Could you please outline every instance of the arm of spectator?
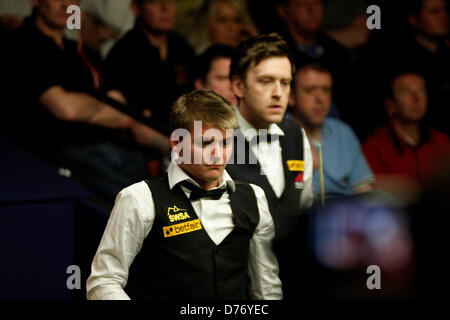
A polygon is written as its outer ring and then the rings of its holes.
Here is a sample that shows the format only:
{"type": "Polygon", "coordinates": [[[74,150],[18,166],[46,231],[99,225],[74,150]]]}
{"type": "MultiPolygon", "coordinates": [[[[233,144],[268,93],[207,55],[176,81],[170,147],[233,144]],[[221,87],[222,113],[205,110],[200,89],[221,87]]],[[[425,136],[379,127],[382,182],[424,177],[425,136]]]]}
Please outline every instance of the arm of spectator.
{"type": "Polygon", "coordinates": [[[167,154],[170,150],[170,142],[168,137],[157,131],[151,128],[150,127],[139,122],[135,122],[130,129],[136,142],[142,145],[159,150],[163,154],[167,154]]]}
{"type": "Polygon", "coordinates": [[[89,95],[84,93],[67,91],[60,86],[52,86],[43,93],[39,99],[40,103],[59,119],[67,121],[75,121],[84,122],[114,129],[129,128],[133,123],[133,119],[127,115],[96,99],[89,95]]]}
{"type": "Polygon", "coordinates": [[[358,194],[371,191],[373,189],[372,184],[373,186],[373,180],[370,180],[372,181],[362,183],[357,185],[353,188],[356,193],[358,194]]]}
{"type": "Polygon", "coordinates": [[[107,93],[107,95],[108,97],[113,99],[125,105],[128,103],[128,102],[125,97],[120,91],[116,90],[109,90],[107,93]]]}
{"type": "MultiPolygon", "coordinates": [[[[163,154],[167,154],[170,150],[170,142],[168,137],[158,131],[136,121],[130,129],[135,139],[139,144],[143,145],[159,150],[163,154]]],[[[127,104],[127,100],[121,92],[117,90],[110,90],[107,94],[110,98],[114,99],[124,104],[127,104]]],[[[149,109],[143,112],[143,116],[148,116],[149,109]]]]}
{"type": "MultiPolygon", "coordinates": [[[[40,97],[40,101],[53,115],[59,119],[67,121],[75,121],[84,122],[112,129],[130,129],[136,142],[147,147],[156,149],[162,153],[167,153],[170,149],[170,145],[168,137],[144,124],[136,121],[129,116],[87,94],[78,92],[70,92],[65,90],[59,86],[53,86],[44,92],[40,97]]],[[[118,91],[109,91],[108,96],[121,102],[126,103],[124,96],[118,91]]]]}

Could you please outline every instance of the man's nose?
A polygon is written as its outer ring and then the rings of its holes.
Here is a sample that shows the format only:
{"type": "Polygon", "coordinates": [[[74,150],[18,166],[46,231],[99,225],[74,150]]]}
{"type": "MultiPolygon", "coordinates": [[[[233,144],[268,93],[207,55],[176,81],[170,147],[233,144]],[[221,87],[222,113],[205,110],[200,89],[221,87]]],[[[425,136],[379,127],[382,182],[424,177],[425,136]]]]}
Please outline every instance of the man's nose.
{"type": "Polygon", "coordinates": [[[322,91],[318,91],[316,94],[316,101],[321,105],[323,105],[324,104],[326,99],[325,98],[325,93],[322,91]]]}
{"type": "Polygon", "coordinates": [[[210,146],[212,147],[208,150],[207,149],[207,154],[205,155],[208,160],[207,163],[221,163],[222,159],[224,153],[220,145],[216,143],[214,143],[210,146]]]}
{"type": "Polygon", "coordinates": [[[280,98],[282,94],[282,92],[281,83],[279,82],[275,82],[272,93],[272,96],[275,97],[280,98]]]}

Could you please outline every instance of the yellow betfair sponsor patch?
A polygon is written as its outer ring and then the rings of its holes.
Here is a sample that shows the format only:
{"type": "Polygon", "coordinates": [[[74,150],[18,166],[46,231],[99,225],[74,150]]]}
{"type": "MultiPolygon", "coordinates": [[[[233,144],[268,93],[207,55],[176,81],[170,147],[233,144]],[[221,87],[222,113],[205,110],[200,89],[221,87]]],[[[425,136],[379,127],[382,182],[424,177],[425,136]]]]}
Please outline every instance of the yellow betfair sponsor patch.
{"type": "Polygon", "coordinates": [[[304,161],[296,160],[288,160],[287,163],[288,169],[291,171],[304,171],[304,161]]]}
{"type": "Polygon", "coordinates": [[[165,237],[170,237],[188,233],[202,229],[202,227],[199,219],[189,221],[170,226],[163,227],[164,238],[165,237]]]}

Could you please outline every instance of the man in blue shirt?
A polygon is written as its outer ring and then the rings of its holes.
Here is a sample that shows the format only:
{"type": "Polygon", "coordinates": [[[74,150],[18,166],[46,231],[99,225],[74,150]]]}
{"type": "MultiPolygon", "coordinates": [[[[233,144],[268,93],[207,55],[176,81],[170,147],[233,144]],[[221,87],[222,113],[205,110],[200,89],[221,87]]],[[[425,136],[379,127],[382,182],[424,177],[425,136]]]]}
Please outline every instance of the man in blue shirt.
{"type": "MultiPolygon", "coordinates": [[[[328,70],[316,63],[309,63],[298,69],[294,78],[294,83],[290,101],[293,108],[294,119],[301,123],[318,156],[319,150],[317,145],[321,144],[323,162],[324,182],[324,191],[326,199],[352,195],[371,190],[371,185],[374,181],[374,177],[361,150],[360,144],[353,130],[345,123],[337,119],[328,117],[331,105],[332,77],[328,70]]],[[[313,187],[316,195],[320,195],[319,170],[315,170],[313,177],[313,187]]]]}

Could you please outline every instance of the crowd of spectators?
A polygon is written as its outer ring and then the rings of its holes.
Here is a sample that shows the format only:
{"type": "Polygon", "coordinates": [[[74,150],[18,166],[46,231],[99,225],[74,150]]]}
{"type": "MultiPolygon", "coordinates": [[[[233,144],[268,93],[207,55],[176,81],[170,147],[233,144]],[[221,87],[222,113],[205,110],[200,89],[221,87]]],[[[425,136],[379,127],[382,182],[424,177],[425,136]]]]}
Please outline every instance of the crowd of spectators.
{"type": "Polygon", "coordinates": [[[181,95],[196,89],[211,89],[237,105],[229,75],[233,48],[246,38],[263,33],[278,32],[289,44],[297,69],[291,89],[290,111],[285,115],[298,121],[306,131],[313,150],[314,166],[314,188],[317,196],[324,191],[326,199],[351,195],[376,189],[391,192],[410,191],[415,194],[433,177],[439,174],[439,163],[448,167],[450,150],[448,121],[444,115],[450,104],[450,56],[449,9],[447,0],[404,0],[399,7],[387,1],[374,1],[381,9],[381,29],[370,30],[366,24],[368,16],[366,9],[371,3],[361,0],[348,1],[318,0],[281,0],[268,2],[257,0],[207,0],[199,1],[167,0],[1,0],[0,5],[0,40],[4,44],[1,55],[3,77],[7,83],[3,88],[2,135],[55,166],[69,169],[75,179],[111,204],[119,190],[133,183],[162,172],[169,156],[169,114],[172,103],[181,95]],[[81,30],[68,32],[66,25],[67,6],[81,5],[81,30]],[[323,168],[325,189],[320,191],[319,168],[323,168]]]}

